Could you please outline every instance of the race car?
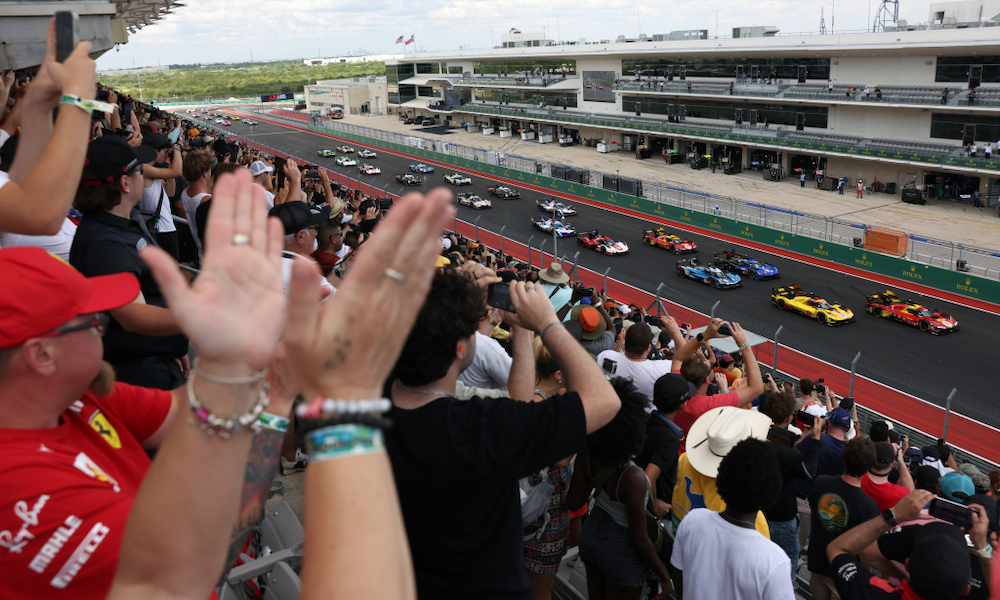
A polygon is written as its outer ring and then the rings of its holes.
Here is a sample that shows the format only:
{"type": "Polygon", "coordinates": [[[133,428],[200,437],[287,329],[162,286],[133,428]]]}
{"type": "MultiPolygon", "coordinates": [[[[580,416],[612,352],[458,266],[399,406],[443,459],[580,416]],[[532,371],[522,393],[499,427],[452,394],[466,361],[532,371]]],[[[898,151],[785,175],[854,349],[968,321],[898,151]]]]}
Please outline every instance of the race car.
{"type": "Polygon", "coordinates": [[[336,156],[336,154],[333,150],[327,149],[322,149],[318,151],[318,155],[321,157],[332,157],[336,156]]]}
{"type": "Polygon", "coordinates": [[[677,254],[681,254],[697,252],[697,244],[691,240],[683,239],[673,234],[668,233],[667,230],[661,227],[654,230],[643,230],[643,239],[644,243],[651,246],[658,247],[668,250],[677,254]]]}
{"type": "Polygon", "coordinates": [[[535,202],[540,210],[554,214],[559,213],[565,216],[577,215],[577,211],[571,206],[554,200],[550,198],[544,198],[535,202]]]}
{"type": "Polygon", "coordinates": [[[543,216],[536,220],[532,218],[532,225],[537,229],[551,235],[555,229],[555,234],[559,237],[570,237],[576,235],[576,228],[568,222],[564,222],[543,216]]]}
{"type": "Polygon", "coordinates": [[[227,120],[223,120],[221,123],[221,125],[226,126],[231,126],[232,124],[231,122],[227,120]]]}
{"type": "Polygon", "coordinates": [[[396,181],[402,184],[407,185],[422,185],[423,181],[418,177],[409,173],[405,173],[396,175],[396,181]]]}
{"type": "Polygon", "coordinates": [[[337,151],[343,153],[351,153],[355,152],[355,148],[345,145],[343,145],[336,148],[337,151]]]}
{"type": "Polygon", "coordinates": [[[252,120],[246,119],[242,122],[247,125],[258,125],[258,122],[252,120]]]}
{"type": "Polygon", "coordinates": [[[956,319],[949,314],[931,310],[910,300],[902,301],[890,289],[882,293],[871,294],[866,296],[866,308],[871,315],[898,321],[918,328],[923,331],[938,335],[950,332],[958,331],[959,327],[956,319]]]}
{"type": "Polygon", "coordinates": [[[376,158],[377,154],[373,151],[369,149],[365,148],[358,152],[358,156],[362,158],[376,158]]]}
{"type": "Polygon", "coordinates": [[[367,175],[376,175],[381,173],[380,168],[370,164],[364,163],[359,168],[359,173],[367,175]]]}
{"type": "Polygon", "coordinates": [[[490,208],[492,204],[491,200],[487,198],[483,198],[475,194],[463,193],[459,193],[456,197],[459,204],[476,209],[490,208]]]}
{"type": "Polygon", "coordinates": [[[444,177],[445,181],[453,185],[471,185],[472,182],[470,178],[466,176],[459,173],[453,173],[455,174],[448,175],[444,177]]]}
{"type": "Polygon", "coordinates": [[[812,293],[805,293],[800,286],[794,284],[784,287],[772,289],[771,302],[780,309],[796,312],[815,319],[821,323],[829,325],[836,325],[849,323],[854,321],[854,313],[846,306],[836,303],[832,303],[812,293]]]}
{"type": "Polygon", "coordinates": [[[578,244],[586,248],[592,249],[603,254],[612,255],[622,255],[627,254],[629,250],[627,244],[623,242],[617,242],[607,236],[599,234],[596,230],[591,231],[578,234],[578,244]]]}
{"type": "Polygon", "coordinates": [[[342,166],[357,166],[357,161],[351,157],[345,156],[337,157],[335,161],[337,165],[342,166]]]}
{"type": "Polygon", "coordinates": [[[489,194],[502,199],[514,199],[521,198],[521,194],[515,190],[506,186],[494,186],[488,188],[489,194]]]}
{"type": "Polygon", "coordinates": [[[242,118],[236,115],[233,115],[229,117],[229,120],[234,121],[240,121],[241,119],[242,118]]]}
{"type": "Polygon", "coordinates": [[[687,278],[707,284],[715,288],[722,289],[740,287],[742,284],[739,275],[725,272],[713,265],[703,265],[696,256],[688,259],[682,259],[676,262],[676,268],[679,276],[687,278]]]}
{"type": "Polygon", "coordinates": [[[723,251],[721,257],[718,252],[715,255],[715,265],[727,271],[738,273],[745,277],[760,280],[770,278],[776,278],[780,276],[777,268],[772,265],[760,262],[756,259],[743,255],[738,254],[734,249],[730,251],[723,251]]]}
{"type": "Polygon", "coordinates": [[[434,171],[433,167],[422,163],[409,165],[410,171],[418,173],[430,173],[434,171]]]}

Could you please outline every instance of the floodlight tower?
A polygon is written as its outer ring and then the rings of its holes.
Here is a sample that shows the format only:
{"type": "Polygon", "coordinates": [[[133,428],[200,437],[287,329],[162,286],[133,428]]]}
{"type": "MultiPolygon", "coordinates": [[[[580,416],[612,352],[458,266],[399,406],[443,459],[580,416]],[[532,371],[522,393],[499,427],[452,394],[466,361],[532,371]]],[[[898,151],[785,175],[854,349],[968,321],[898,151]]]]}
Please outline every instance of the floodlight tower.
{"type": "Polygon", "coordinates": [[[891,30],[895,25],[898,20],[899,0],[882,0],[881,4],[878,9],[873,23],[873,27],[872,31],[876,33],[891,30]]]}

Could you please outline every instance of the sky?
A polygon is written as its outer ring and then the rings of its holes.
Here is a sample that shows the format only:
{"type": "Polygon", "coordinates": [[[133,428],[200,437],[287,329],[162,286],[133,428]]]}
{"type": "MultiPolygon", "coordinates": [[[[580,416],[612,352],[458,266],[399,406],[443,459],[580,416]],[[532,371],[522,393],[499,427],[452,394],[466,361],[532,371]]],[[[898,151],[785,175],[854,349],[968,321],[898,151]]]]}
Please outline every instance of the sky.
{"type": "MultiPolygon", "coordinates": [[[[650,36],[677,30],[707,29],[710,35],[730,36],[734,26],[774,25],[783,33],[819,32],[821,9],[825,14],[827,29],[836,32],[869,30],[881,0],[760,0],[753,2],[724,2],[720,0],[643,2],[634,0],[412,0],[405,2],[382,0],[351,1],[337,0],[184,0],[188,5],[130,36],[130,42],[100,57],[97,69],[107,69],[179,64],[285,59],[402,52],[403,45],[394,43],[399,36],[415,36],[415,43],[407,47],[407,52],[483,49],[499,44],[501,34],[516,28],[523,32],[545,32],[550,39],[596,41],[645,33],[650,36]]],[[[926,22],[930,4],[901,2],[899,17],[912,23],[926,22]]]]}

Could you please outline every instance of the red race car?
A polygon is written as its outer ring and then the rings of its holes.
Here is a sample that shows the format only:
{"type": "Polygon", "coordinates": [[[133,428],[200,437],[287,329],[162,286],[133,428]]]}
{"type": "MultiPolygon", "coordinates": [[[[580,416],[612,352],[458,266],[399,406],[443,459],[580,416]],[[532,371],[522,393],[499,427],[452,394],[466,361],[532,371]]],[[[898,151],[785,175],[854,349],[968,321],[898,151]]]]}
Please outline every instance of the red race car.
{"type": "Polygon", "coordinates": [[[600,234],[596,230],[588,232],[578,233],[578,245],[588,248],[607,255],[623,255],[629,252],[627,244],[623,242],[616,242],[612,238],[600,234]]]}
{"type": "Polygon", "coordinates": [[[897,297],[891,290],[884,291],[886,292],[867,295],[866,309],[872,315],[894,320],[916,327],[923,331],[937,335],[950,332],[958,331],[959,327],[956,319],[949,314],[938,311],[933,311],[917,303],[908,300],[904,302],[897,297]]]}
{"type": "Polygon", "coordinates": [[[697,246],[694,241],[680,238],[679,236],[668,233],[665,228],[660,227],[654,230],[647,230],[643,231],[643,242],[648,245],[665,249],[678,254],[690,253],[697,252],[697,246]]]}

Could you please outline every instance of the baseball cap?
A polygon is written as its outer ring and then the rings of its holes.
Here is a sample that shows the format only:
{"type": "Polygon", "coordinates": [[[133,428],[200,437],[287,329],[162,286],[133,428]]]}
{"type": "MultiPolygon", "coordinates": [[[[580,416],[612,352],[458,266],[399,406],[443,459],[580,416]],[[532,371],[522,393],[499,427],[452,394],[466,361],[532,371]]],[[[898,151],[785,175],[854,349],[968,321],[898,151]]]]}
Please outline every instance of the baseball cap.
{"type": "Polygon", "coordinates": [[[262,161],[258,160],[253,162],[250,166],[250,171],[254,177],[258,176],[265,172],[269,173],[274,172],[274,166],[266,164],[262,161]]]}
{"type": "Polygon", "coordinates": [[[880,473],[884,471],[888,472],[895,461],[895,451],[890,443],[885,441],[880,441],[875,443],[876,455],[875,471],[880,473]]]}
{"type": "Polygon", "coordinates": [[[308,227],[318,225],[327,220],[328,215],[317,208],[312,207],[301,201],[294,201],[276,205],[269,211],[268,215],[277,217],[281,220],[286,235],[293,234],[308,227]]]}
{"type": "Polygon", "coordinates": [[[607,331],[607,324],[603,317],[593,306],[581,305],[576,305],[571,312],[571,320],[578,322],[582,329],[582,340],[594,340],[599,338],[607,331]]]}
{"type": "Polygon", "coordinates": [[[829,413],[829,422],[833,425],[840,427],[844,429],[849,429],[852,421],[850,413],[845,409],[838,407],[829,413]]]}
{"type": "Polygon", "coordinates": [[[914,472],[914,481],[917,488],[936,492],[941,478],[940,473],[934,466],[922,465],[917,468],[914,472]]]}
{"type": "Polygon", "coordinates": [[[4,283],[0,297],[0,348],[12,348],[35,336],[48,332],[76,316],[118,308],[134,300],[139,294],[138,280],[130,272],[88,278],[60,259],[37,247],[0,248],[0,278],[4,283]]]}
{"type": "Polygon", "coordinates": [[[686,445],[688,458],[692,467],[701,474],[710,477],[716,477],[722,460],[737,443],[749,438],[765,441],[772,422],[770,418],[759,412],[727,406],[710,410],[697,419],[688,433],[686,445]]]}
{"type": "Polygon", "coordinates": [[[156,132],[151,132],[143,136],[142,145],[151,147],[155,149],[171,145],[166,135],[156,132]]]}
{"type": "Polygon", "coordinates": [[[130,145],[120,136],[111,135],[98,138],[89,143],[83,173],[83,180],[90,182],[94,185],[113,183],[119,178],[141,165],[151,162],[156,159],[156,152],[152,147],[145,145],[134,147],[130,145]]]}
{"type": "Polygon", "coordinates": [[[971,478],[967,475],[957,472],[951,472],[943,476],[940,481],[941,491],[943,495],[949,499],[963,504],[967,501],[968,497],[975,494],[975,487],[971,478]]]}
{"type": "Polygon", "coordinates": [[[989,477],[975,465],[969,462],[965,462],[959,466],[959,470],[971,478],[975,487],[977,493],[985,493],[990,487],[989,477]]]}
{"type": "Polygon", "coordinates": [[[659,411],[669,413],[676,410],[686,401],[695,395],[697,390],[694,385],[678,374],[669,373],[662,376],[655,381],[653,388],[653,403],[659,411]]]}
{"type": "Polygon", "coordinates": [[[910,552],[908,567],[910,586],[915,594],[925,600],[956,600],[962,596],[967,588],[972,575],[968,549],[962,532],[951,524],[940,522],[932,522],[916,527],[914,542],[910,552]]]}

